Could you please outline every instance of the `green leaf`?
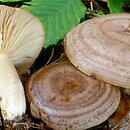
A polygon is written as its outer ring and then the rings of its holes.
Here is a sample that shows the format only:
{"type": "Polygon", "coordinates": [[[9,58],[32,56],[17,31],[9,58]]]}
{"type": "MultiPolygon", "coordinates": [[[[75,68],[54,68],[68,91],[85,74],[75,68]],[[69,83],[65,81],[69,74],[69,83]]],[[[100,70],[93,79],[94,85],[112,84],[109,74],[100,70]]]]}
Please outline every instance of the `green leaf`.
{"type": "Polygon", "coordinates": [[[26,0],[0,0],[0,2],[15,2],[24,1],[28,1],[26,0]]]}
{"type": "Polygon", "coordinates": [[[122,7],[126,1],[130,1],[130,0],[108,0],[108,6],[110,10],[111,13],[118,13],[123,12],[123,8],[122,7]]]}
{"type": "Polygon", "coordinates": [[[45,47],[47,47],[50,45],[55,44],[66,35],[66,33],[72,29],[73,27],[79,23],[81,18],[84,17],[85,12],[86,8],[85,7],[81,1],[82,0],[32,0],[32,2],[28,2],[26,3],[33,5],[31,6],[22,6],[22,8],[30,11],[35,15],[39,17],[42,22],[43,25],[45,30],[45,47]]]}

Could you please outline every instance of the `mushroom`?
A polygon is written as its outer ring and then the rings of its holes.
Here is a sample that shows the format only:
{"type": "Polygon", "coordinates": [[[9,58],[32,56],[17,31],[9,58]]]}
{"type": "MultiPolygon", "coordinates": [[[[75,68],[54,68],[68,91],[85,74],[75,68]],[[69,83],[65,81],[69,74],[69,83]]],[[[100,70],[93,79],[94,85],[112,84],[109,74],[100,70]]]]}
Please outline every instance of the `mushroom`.
{"type": "Polygon", "coordinates": [[[84,74],[73,66],[70,62],[64,62],[66,61],[63,62],[55,63],[42,68],[33,74],[28,80],[25,86],[26,93],[28,101],[30,105],[30,110],[32,115],[37,118],[41,118],[46,124],[56,130],[83,130],[97,125],[108,119],[107,118],[117,109],[120,99],[120,91],[118,88],[106,83],[92,78],[84,74]]]}
{"type": "Polygon", "coordinates": [[[67,56],[72,63],[74,65],[80,70],[89,76],[94,75],[96,79],[102,80],[113,85],[114,85],[130,89],[130,42],[129,44],[130,36],[130,14],[124,13],[120,14],[112,14],[106,15],[88,20],[80,24],[69,32],[66,37],[64,41],[64,46],[65,52],[67,56]]]}
{"type": "Polygon", "coordinates": [[[108,120],[109,124],[109,129],[112,130],[113,130],[118,127],[118,130],[120,130],[122,128],[123,130],[122,125],[123,124],[124,124],[123,127],[127,125],[128,128],[128,124],[129,126],[130,129],[130,123],[129,125],[128,123],[128,119],[130,122],[130,114],[128,117],[128,113],[130,113],[130,98],[124,94],[122,93],[120,102],[118,108],[114,113],[108,120]],[[123,122],[125,123],[122,123],[123,122]]]}
{"type": "Polygon", "coordinates": [[[0,5],[0,105],[3,118],[6,119],[11,120],[18,116],[20,116],[24,113],[25,113],[26,106],[24,90],[23,86],[21,82],[18,74],[15,68],[16,67],[19,73],[20,74],[24,73],[33,63],[39,54],[42,48],[43,40],[43,30],[42,25],[38,18],[37,18],[30,13],[21,9],[9,7],[8,6],[0,5]]]}
{"type": "Polygon", "coordinates": [[[129,130],[130,128],[130,111],[129,111],[122,120],[118,122],[119,123],[115,126],[114,130],[129,130]]]}

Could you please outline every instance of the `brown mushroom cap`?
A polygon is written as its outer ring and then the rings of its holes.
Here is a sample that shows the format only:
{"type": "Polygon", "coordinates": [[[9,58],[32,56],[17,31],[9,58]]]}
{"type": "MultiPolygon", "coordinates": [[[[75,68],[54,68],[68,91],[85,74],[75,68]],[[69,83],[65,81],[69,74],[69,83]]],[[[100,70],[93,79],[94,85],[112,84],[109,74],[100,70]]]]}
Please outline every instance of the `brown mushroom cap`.
{"type": "MultiPolygon", "coordinates": [[[[125,115],[126,117],[127,113],[130,113],[130,98],[124,94],[122,94],[120,102],[118,108],[115,112],[108,120],[110,129],[112,130],[113,129],[117,126],[118,126],[121,120],[125,119],[125,115]]],[[[130,117],[129,115],[129,119],[130,121],[130,117]]]]}
{"type": "Polygon", "coordinates": [[[86,74],[90,75],[95,75],[96,78],[104,81],[114,85],[121,86],[126,88],[130,88],[130,14],[127,14],[123,13],[125,14],[115,14],[107,15],[88,20],[80,24],[67,34],[67,35],[64,41],[64,46],[65,52],[70,61],[79,69],[86,74]]]}
{"type": "Polygon", "coordinates": [[[34,117],[40,118],[49,126],[57,130],[67,130],[65,129],[72,130],[81,130],[98,125],[104,121],[115,111],[118,106],[120,99],[120,90],[117,88],[101,81],[96,80],[84,74],[77,69],[71,64],[68,62],[61,62],[63,63],[52,64],[39,70],[31,76],[26,85],[26,93],[29,103],[30,101],[30,106],[31,112],[34,117]]]}
{"type": "Polygon", "coordinates": [[[33,63],[39,54],[42,48],[43,44],[44,33],[42,25],[38,18],[34,16],[30,13],[21,9],[17,8],[7,7],[9,6],[0,5],[0,53],[3,53],[7,55],[11,60],[16,67],[20,74],[25,72],[33,63]]]}

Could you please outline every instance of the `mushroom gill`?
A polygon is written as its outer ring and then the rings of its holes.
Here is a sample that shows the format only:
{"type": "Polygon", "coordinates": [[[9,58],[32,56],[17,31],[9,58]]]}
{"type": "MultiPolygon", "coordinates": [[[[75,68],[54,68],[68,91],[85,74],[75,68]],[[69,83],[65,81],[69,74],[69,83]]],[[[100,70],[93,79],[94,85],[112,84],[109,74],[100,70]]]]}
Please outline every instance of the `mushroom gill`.
{"type": "Polygon", "coordinates": [[[120,100],[120,90],[116,87],[110,85],[104,82],[96,80],[84,74],[74,67],[71,63],[67,62],[62,62],[60,63],[52,64],[40,69],[32,75],[29,79],[26,84],[26,93],[28,101],[30,105],[30,109],[33,116],[37,118],[41,118],[49,127],[51,127],[56,130],[83,130],[97,125],[108,119],[117,108],[120,100]]]}

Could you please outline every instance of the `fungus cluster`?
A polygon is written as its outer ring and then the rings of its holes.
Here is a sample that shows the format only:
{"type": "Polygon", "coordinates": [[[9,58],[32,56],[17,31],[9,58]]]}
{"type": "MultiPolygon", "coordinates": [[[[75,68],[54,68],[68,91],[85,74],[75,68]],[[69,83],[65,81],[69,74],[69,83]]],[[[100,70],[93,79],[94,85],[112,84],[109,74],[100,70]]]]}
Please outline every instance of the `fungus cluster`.
{"type": "Polygon", "coordinates": [[[21,116],[24,112],[25,114],[26,106],[24,90],[24,89],[19,77],[18,73],[23,74],[33,63],[39,54],[42,48],[43,42],[43,37],[44,33],[42,27],[42,25],[38,18],[37,18],[28,12],[21,9],[9,7],[8,6],[0,5],[0,106],[3,118],[6,119],[11,120],[18,116],[21,116]]]}
{"type": "MultiPolygon", "coordinates": [[[[120,97],[120,87],[130,89],[130,46],[129,42],[130,36],[130,14],[112,14],[88,20],[80,24],[70,31],[66,36],[64,40],[64,49],[67,56],[70,62],[63,62],[55,64],[50,65],[41,69],[33,74],[29,79],[26,85],[26,92],[28,101],[29,101],[31,112],[34,117],[40,118],[48,125],[56,130],[83,130],[97,125],[108,119],[115,111],[119,105],[120,97]]],[[[128,109],[126,117],[126,118],[130,119],[130,109],[128,109]]]]}

